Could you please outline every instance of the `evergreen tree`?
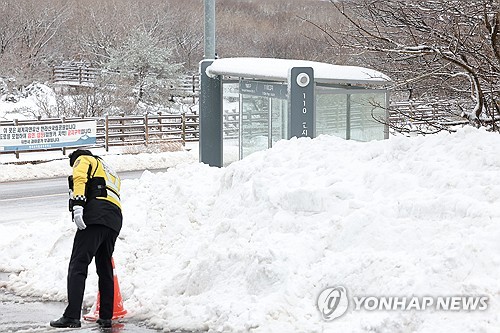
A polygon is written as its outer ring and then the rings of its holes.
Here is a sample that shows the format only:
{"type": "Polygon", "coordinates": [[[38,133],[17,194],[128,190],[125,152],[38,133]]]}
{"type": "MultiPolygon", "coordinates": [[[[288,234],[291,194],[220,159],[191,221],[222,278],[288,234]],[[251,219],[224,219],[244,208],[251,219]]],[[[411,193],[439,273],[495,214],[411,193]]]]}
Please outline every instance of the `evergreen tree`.
{"type": "Polygon", "coordinates": [[[172,49],[161,45],[160,41],[149,33],[135,29],[124,41],[119,47],[110,50],[110,59],[106,66],[110,73],[118,75],[120,86],[131,92],[134,97],[135,105],[139,103],[144,103],[149,106],[164,106],[168,104],[170,97],[169,91],[175,86],[181,69],[181,64],[171,62],[172,49]]]}

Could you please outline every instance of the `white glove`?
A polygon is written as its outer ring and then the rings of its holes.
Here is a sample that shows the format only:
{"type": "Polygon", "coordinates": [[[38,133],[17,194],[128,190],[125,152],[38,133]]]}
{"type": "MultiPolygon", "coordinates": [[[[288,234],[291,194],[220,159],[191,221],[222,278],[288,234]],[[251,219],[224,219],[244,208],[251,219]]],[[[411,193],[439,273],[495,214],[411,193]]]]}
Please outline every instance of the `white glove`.
{"type": "Polygon", "coordinates": [[[77,226],[79,230],[82,230],[86,228],[86,224],[84,223],[83,216],[83,207],[79,205],[75,205],[73,208],[73,220],[77,226]]]}

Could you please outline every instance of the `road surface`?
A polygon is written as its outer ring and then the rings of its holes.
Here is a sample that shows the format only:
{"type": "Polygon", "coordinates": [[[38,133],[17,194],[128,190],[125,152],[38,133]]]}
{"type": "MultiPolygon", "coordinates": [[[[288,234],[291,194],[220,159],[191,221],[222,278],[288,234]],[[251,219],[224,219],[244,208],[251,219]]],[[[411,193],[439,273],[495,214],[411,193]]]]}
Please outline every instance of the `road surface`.
{"type": "MultiPolygon", "coordinates": [[[[48,219],[60,216],[61,213],[68,213],[68,188],[67,177],[59,177],[61,178],[31,180],[10,182],[0,182],[0,223],[15,223],[33,220],[33,215],[36,212],[37,219],[48,219]]],[[[145,170],[121,172],[119,174],[121,179],[130,179],[139,178],[145,170]]],[[[163,172],[167,169],[149,170],[152,172],[163,172]]]]}

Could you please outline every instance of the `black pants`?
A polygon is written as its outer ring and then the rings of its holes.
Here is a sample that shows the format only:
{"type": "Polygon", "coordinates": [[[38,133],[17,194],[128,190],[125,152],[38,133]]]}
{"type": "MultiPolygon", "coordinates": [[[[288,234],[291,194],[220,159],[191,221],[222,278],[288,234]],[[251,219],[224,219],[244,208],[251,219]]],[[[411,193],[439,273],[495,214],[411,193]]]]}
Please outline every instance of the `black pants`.
{"type": "Polygon", "coordinates": [[[95,255],[95,260],[96,268],[99,279],[100,305],[99,317],[102,319],[111,319],[113,314],[114,294],[114,279],[111,259],[118,234],[117,232],[103,225],[88,225],[86,229],[77,231],[74,240],[72,253],[69,265],[67,281],[68,305],[64,313],[65,317],[76,319],[80,319],[86,279],[88,271],[88,267],[95,255]]]}

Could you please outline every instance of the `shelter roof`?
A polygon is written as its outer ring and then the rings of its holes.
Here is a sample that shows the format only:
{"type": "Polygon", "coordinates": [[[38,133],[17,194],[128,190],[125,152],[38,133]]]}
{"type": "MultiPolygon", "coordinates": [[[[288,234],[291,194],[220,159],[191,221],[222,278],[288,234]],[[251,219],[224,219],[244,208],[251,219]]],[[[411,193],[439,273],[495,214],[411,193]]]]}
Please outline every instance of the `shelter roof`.
{"type": "Polygon", "coordinates": [[[216,59],[206,70],[207,75],[211,77],[219,75],[277,81],[287,81],[290,69],[294,67],[312,67],[314,71],[314,78],[316,83],[337,84],[374,84],[378,85],[391,83],[391,79],[386,75],[378,71],[367,68],[355,66],[344,66],[305,60],[300,60],[269,58],[260,58],[238,57],[236,58],[226,58],[216,59]]]}

